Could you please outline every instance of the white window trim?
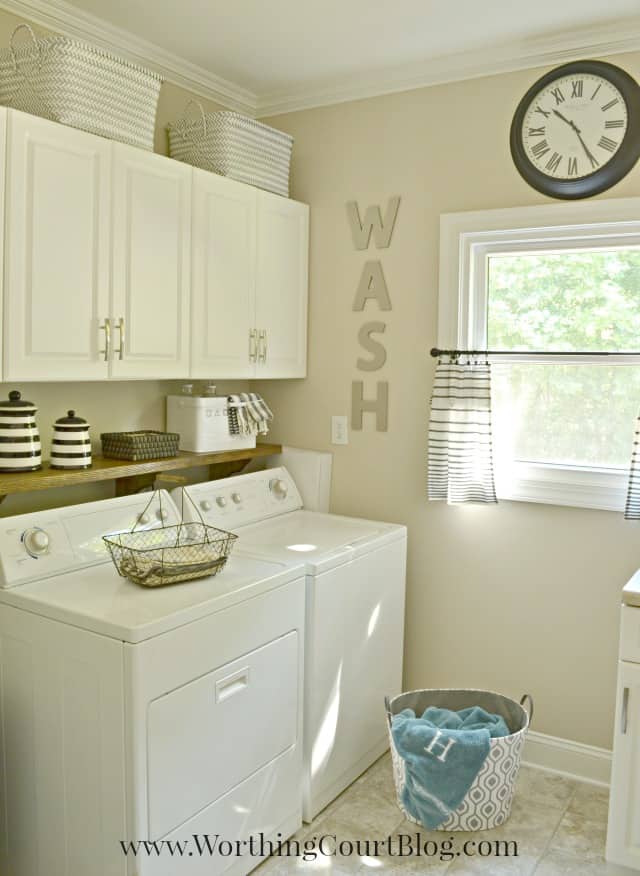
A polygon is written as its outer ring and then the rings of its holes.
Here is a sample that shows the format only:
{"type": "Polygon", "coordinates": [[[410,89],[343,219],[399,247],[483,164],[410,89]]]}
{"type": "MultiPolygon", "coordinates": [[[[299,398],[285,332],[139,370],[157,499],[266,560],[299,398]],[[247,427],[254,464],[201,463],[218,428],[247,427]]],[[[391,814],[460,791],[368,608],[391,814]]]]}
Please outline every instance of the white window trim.
{"type": "MultiPolygon", "coordinates": [[[[448,214],[440,216],[440,263],[438,333],[438,347],[446,349],[486,349],[486,277],[487,257],[493,252],[548,250],[554,243],[563,249],[640,245],[640,197],[448,214]]],[[[619,470],[558,465],[515,463],[507,482],[497,471],[496,486],[499,498],[504,499],[618,511],[624,510],[628,474],[619,470]]],[[[557,355],[549,358],[535,357],[537,362],[590,362],[602,364],[602,359],[590,356],[565,358],[557,355]]],[[[640,357],[621,355],[606,358],[607,364],[618,362],[640,362],[640,357]]],[[[525,354],[521,357],[509,356],[508,361],[531,361],[525,354]]],[[[492,357],[495,363],[507,357],[492,357]]]]}

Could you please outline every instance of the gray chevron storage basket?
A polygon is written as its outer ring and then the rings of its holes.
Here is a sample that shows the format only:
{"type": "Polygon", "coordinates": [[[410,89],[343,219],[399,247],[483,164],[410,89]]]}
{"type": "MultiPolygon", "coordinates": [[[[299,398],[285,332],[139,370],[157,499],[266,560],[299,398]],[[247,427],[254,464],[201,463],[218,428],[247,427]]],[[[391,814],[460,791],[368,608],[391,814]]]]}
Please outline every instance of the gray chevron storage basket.
{"type": "Polygon", "coordinates": [[[0,52],[0,104],[147,150],[153,150],[156,110],[162,79],[159,75],[94,46],[62,36],[37,38],[29,25],[23,24],[14,29],[9,48],[0,52]],[[15,46],[15,36],[23,29],[29,33],[30,40],[15,46]]]}
{"type": "Polygon", "coordinates": [[[168,125],[169,151],[171,157],[199,168],[209,171],[288,197],[289,193],[289,175],[293,138],[289,135],[231,110],[206,113],[199,101],[189,101],[181,119],[168,125]],[[192,105],[199,111],[196,119],[189,119],[187,114],[192,105]]]}
{"type": "Polygon", "coordinates": [[[394,777],[398,804],[404,815],[410,822],[419,823],[403,808],[402,797],[405,784],[405,763],[395,747],[391,729],[392,717],[405,709],[412,709],[419,717],[430,706],[458,711],[473,706],[479,706],[488,712],[502,716],[511,732],[509,736],[490,739],[489,754],[461,804],[437,829],[443,831],[475,831],[495,828],[503,824],[509,817],[524,744],[533,713],[533,700],[527,693],[518,703],[505,696],[490,691],[467,689],[425,689],[405,693],[386,701],[386,708],[394,777]],[[529,710],[523,708],[526,702],[529,710]]]}

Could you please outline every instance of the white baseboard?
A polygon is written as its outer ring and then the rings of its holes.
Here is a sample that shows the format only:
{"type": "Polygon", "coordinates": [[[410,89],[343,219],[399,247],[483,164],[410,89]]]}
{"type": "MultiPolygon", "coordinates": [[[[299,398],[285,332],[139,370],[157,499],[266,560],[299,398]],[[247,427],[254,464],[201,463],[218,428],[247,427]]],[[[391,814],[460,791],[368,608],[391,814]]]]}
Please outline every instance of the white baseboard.
{"type": "Polygon", "coordinates": [[[548,735],[530,731],[527,736],[523,758],[524,764],[590,783],[609,786],[610,781],[612,752],[608,750],[548,735]]]}

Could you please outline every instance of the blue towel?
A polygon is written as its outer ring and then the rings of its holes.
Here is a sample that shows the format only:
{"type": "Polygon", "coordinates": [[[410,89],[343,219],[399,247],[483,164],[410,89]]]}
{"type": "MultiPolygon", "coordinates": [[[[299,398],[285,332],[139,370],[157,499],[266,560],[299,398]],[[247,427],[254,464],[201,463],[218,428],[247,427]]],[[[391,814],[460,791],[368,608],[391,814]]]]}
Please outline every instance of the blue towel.
{"type": "Polygon", "coordinates": [[[435,829],[455,811],[466,795],[489,753],[491,737],[508,736],[510,731],[502,718],[475,706],[457,712],[430,706],[419,719],[411,709],[406,709],[393,717],[391,730],[396,750],[405,762],[405,785],[402,796],[402,803],[409,814],[427,828],[435,829]]]}

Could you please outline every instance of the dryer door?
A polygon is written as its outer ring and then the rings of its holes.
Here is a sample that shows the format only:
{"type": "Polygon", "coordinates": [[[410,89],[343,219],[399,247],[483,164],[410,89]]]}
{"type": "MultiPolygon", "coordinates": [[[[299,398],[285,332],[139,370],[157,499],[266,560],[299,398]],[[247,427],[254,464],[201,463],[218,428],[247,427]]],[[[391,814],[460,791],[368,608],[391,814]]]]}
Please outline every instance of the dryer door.
{"type": "Polygon", "coordinates": [[[153,701],[148,711],[148,771],[149,835],[153,838],[163,837],[295,744],[297,732],[298,706],[298,632],[293,631],[153,701]]]}

